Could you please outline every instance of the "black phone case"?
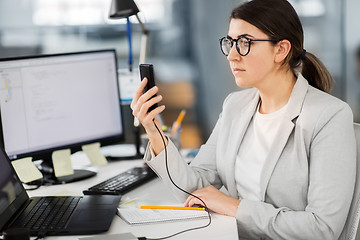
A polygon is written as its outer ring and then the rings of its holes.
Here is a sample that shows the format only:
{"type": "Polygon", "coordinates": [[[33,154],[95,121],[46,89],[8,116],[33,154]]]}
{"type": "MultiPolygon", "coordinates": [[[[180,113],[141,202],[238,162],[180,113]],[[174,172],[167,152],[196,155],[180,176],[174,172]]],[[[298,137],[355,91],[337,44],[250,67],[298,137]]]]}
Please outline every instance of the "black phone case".
{"type": "MultiPolygon", "coordinates": [[[[143,92],[144,93],[146,92],[154,86],[155,86],[155,81],[154,76],[153,65],[151,64],[140,64],[139,67],[141,80],[142,80],[146,77],[148,80],[147,84],[144,89],[143,92]]],[[[148,111],[149,112],[158,107],[158,104],[156,103],[149,108],[148,111]]],[[[152,98],[158,95],[156,95],[156,94],[151,97],[152,98]]]]}

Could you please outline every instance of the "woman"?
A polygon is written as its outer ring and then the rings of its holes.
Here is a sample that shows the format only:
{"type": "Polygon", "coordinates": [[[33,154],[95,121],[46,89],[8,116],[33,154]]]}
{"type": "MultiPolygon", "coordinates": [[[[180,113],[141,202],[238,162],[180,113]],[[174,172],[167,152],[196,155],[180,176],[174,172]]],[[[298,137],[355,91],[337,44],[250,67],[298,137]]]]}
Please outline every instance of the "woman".
{"type": "MultiPolygon", "coordinates": [[[[230,94],[224,102],[222,112],[210,137],[201,149],[189,167],[183,160],[171,140],[166,140],[170,174],[175,183],[201,198],[210,210],[237,218],[239,236],[244,238],[289,239],[337,239],[341,233],[347,216],[353,193],[355,182],[356,146],[354,133],[352,112],[347,104],[328,94],[332,84],[332,78],[326,69],[316,57],[303,49],[303,30],[296,12],[286,0],[253,0],[234,9],[231,15],[228,36],[221,39],[221,50],[227,57],[237,85],[241,87],[253,87],[248,89],[230,94]],[[228,192],[219,191],[223,186],[228,192]]],[[[147,163],[173,191],[176,195],[185,200],[185,207],[201,203],[198,199],[187,195],[175,188],[168,177],[164,161],[164,145],[152,120],[166,108],[162,105],[147,114],[147,109],[153,104],[161,101],[161,96],[148,100],[159,90],[155,87],[143,95],[142,92],[147,80],[143,79],[131,105],[134,114],[141,122],[149,136],[150,142],[145,157],[147,163]]]]}

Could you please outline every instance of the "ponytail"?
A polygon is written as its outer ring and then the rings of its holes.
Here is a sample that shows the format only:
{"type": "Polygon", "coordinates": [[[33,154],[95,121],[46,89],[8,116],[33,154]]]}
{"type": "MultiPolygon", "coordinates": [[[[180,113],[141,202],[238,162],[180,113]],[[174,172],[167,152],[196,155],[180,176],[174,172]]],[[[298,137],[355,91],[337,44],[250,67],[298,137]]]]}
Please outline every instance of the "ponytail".
{"type": "Polygon", "coordinates": [[[308,52],[306,52],[306,54],[302,57],[300,61],[302,61],[302,70],[301,72],[304,77],[308,81],[310,85],[323,91],[329,93],[331,91],[334,81],[332,77],[322,62],[314,55],[308,52]]]}

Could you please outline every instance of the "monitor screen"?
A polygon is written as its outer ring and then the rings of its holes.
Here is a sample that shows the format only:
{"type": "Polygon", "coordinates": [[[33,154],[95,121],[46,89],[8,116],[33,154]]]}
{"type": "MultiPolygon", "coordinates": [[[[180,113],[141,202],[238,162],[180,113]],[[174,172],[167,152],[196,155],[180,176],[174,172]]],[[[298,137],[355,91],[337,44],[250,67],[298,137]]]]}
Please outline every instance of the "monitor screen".
{"type": "Polygon", "coordinates": [[[10,159],[15,159],[30,156],[36,159],[43,158],[49,158],[54,150],[69,148],[74,152],[81,149],[82,145],[93,142],[99,142],[104,145],[120,142],[124,137],[117,73],[116,50],[101,50],[99,51],[81,52],[6,59],[0,59],[0,104],[2,143],[4,148],[10,159]]]}

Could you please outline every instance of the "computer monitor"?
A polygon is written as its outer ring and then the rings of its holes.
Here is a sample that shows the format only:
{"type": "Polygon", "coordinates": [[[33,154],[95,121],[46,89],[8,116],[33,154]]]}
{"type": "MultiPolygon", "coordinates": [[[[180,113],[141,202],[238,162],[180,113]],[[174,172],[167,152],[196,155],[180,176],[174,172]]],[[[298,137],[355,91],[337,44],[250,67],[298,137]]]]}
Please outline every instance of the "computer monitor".
{"type": "Polygon", "coordinates": [[[92,176],[94,172],[83,170],[75,171],[74,175],[58,178],[54,177],[51,158],[53,151],[70,148],[72,153],[81,150],[82,145],[100,141],[102,146],[121,142],[124,138],[124,131],[119,93],[116,54],[114,50],[99,50],[97,51],[79,52],[34,56],[0,59],[0,87],[1,143],[10,159],[17,159],[30,156],[35,159],[43,159],[44,164],[50,166],[51,176],[45,176],[44,180],[53,183],[74,181],[92,176]]]}

